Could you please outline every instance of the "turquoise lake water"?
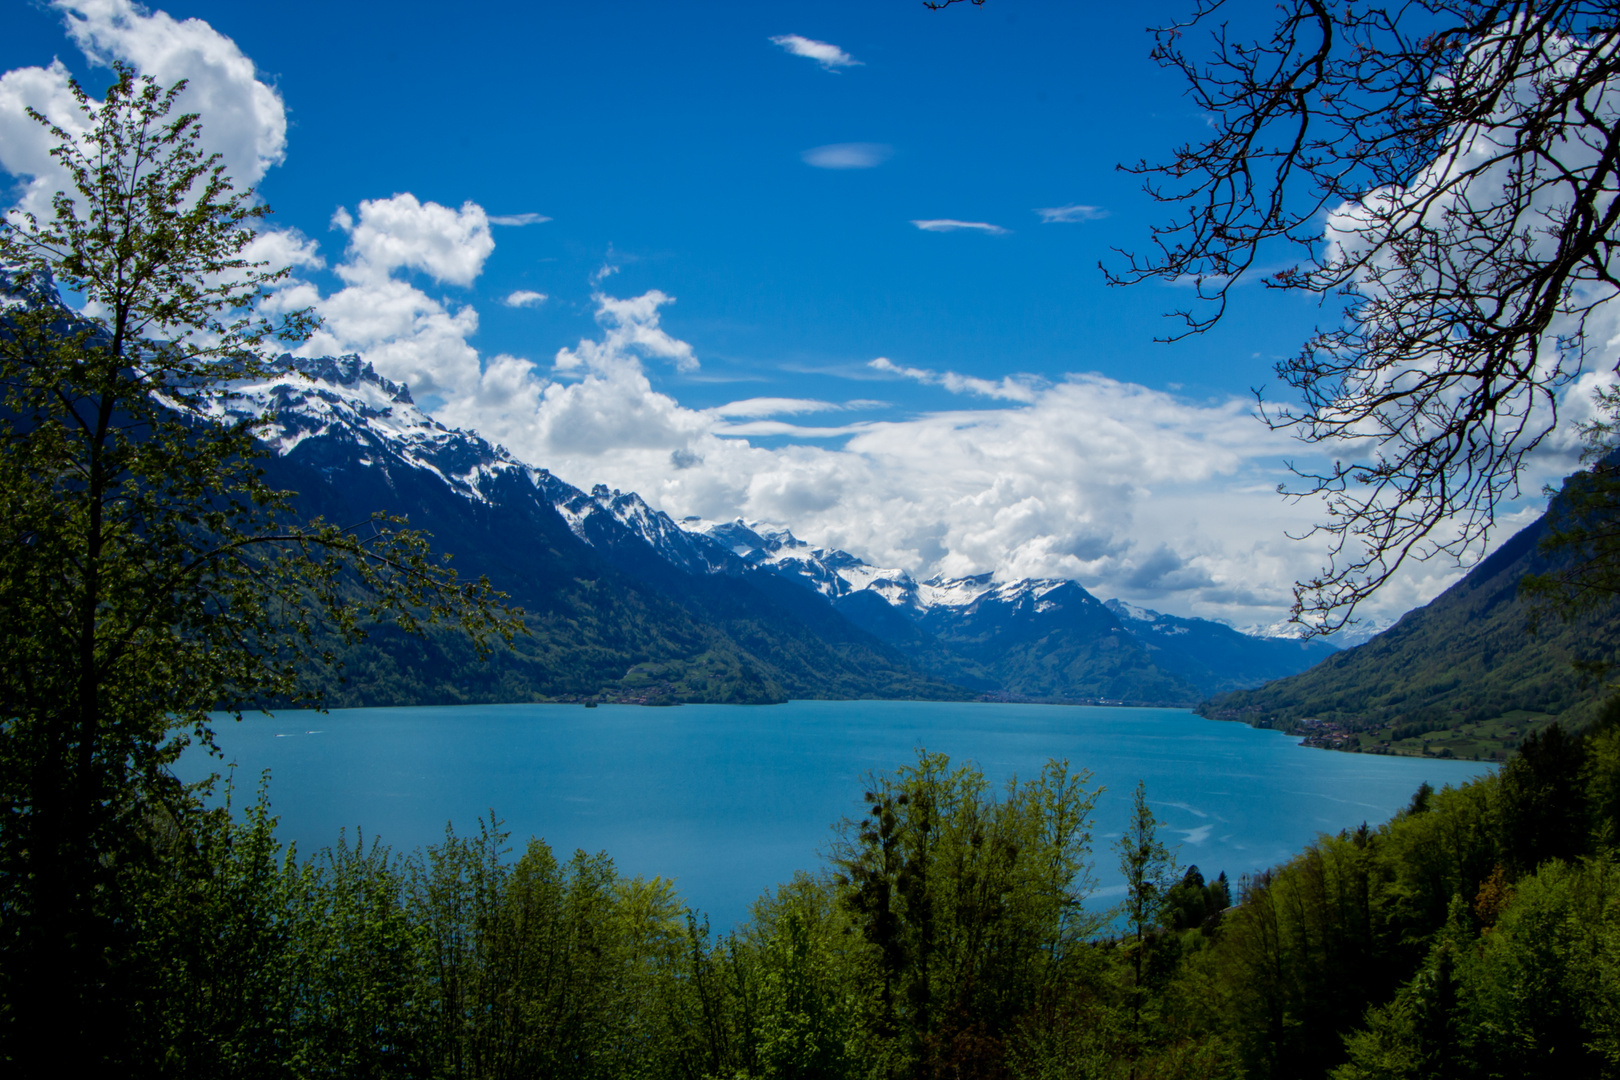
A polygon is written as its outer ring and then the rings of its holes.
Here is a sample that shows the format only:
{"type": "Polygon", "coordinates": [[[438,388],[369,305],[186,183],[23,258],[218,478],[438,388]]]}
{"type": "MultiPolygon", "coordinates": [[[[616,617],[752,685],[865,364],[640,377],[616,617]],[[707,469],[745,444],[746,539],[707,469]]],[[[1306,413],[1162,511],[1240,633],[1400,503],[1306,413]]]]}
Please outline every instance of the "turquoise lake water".
{"type": "Polygon", "coordinates": [[[1065,758],[1108,789],[1098,802],[1094,842],[1100,905],[1121,892],[1110,846],[1125,820],[1136,781],[1142,780],[1180,860],[1232,878],[1281,862],[1318,834],[1388,820],[1424,780],[1442,788],[1486,773],[1488,764],[1348,754],[1300,747],[1296,738],[1198,717],[1185,710],[923,702],[795,702],[776,706],[685,706],[675,707],[524,705],[337,710],[327,714],[287,711],[218,725],[222,761],[189,751],[176,771],[190,781],[235,762],[238,790],[251,796],[261,770],[271,769],[270,799],[282,836],[307,854],[332,843],[345,826],[405,851],[442,839],[447,820],[466,833],[491,809],[506,822],[516,847],[539,835],[564,858],[576,848],[609,851],[622,873],[673,877],[683,896],[722,929],[745,916],[751,900],[798,869],[815,869],[840,817],[861,813],[861,775],[913,762],[918,746],[976,762],[998,785],[1011,775],[1032,776],[1049,757],[1065,758]]]}

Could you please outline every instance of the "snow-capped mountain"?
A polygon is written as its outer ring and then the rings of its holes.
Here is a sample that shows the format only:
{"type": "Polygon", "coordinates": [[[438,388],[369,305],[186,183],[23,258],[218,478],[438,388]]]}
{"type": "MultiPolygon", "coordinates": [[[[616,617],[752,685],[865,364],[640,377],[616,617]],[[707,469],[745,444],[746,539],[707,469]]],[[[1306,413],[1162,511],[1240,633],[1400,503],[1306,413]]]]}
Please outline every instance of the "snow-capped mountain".
{"type": "Polygon", "coordinates": [[[537,484],[577,536],[593,546],[612,543],[610,522],[644,542],[661,558],[680,570],[694,574],[736,573],[740,564],[723,546],[706,537],[680,528],[668,514],[651,508],[636,492],[624,493],[599,484],[586,494],[541,469],[544,475],[537,484]]]}
{"type": "MultiPolygon", "coordinates": [[[[890,661],[978,691],[1029,698],[1192,703],[1212,692],[1302,670],[1318,657],[1297,644],[1244,635],[1219,623],[1165,616],[1116,601],[1103,602],[1067,579],[995,580],[992,575],[918,580],[904,569],[874,567],[848,552],[812,546],[781,525],[672,519],[635,494],[597,486],[586,492],[473,433],[445,427],[415,405],[407,388],[383,378],[357,356],[312,360],[282,359],[265,380],[239,385],[222,412],[266,419],[265,439],[277,456],[341,490],[369,490],[416,521],[429,505],[441,516],[457,503],[478,521],[500,516],[521,505],[529,527],[543,533],[554,557],[563,558],[567,540],[703,621],[740,619],[753,626],[768,618],[815,637],[823,649],[890,649],[890,661]]],[[[501,552],[502,573],[535,576],[546,567],[501,552]]],[[[460,535],[451,550],[484,544],[490,540],[460,535]]],[[[523,541],[509,536],[500,542],[522,549],[523,541]]]]}
{"type": "Polygon", "coordinates": [[[919,617],[933,608],[966,609],[987,596],[994,603],[1015,603],[1027,595],[1040,613],[1051,609],[1053,602],[1040,598],[1071,582],[1067,579],[1024,579],[998,583],[991,574],[952,578],[934,577],[920,582],[904,569],[873,567],[845,550],[817,548],[795,537],[787,527],[742,521],[710,523],[688,518],[681,526],[696,535],[712,539],[749,565],[804,584],[834,602],[863,591],[874,593],[891,606],[919,617]]]}
{"type": "MultiPolygon", "coordinates": [[[[748,565],[786,578],[816,591],[871,633],[903,650],[917,646],[917,629],[932,639],[953,642],[952,653],[970,656],[994,673],[1020,646],[1011,627],[1016,623],[1039,635],[1049,657],[1060,648],[1056,637],[1092,637],[1124,631],[1140,642],[1157,667],[1207,693],[1257,683],[1297,672],[1337,650],[1322,641],[1303,642],[1278,635],[1250,635],[1210,620],[1169,616],[1117,600],[1102,602],[1069,579],[1023,579],[999,582],[990,574],[918,581],[904,569],[872,567],[846,551],[815,547],[793,536],[785,526],[743,522],[710,523],[692,519],[681,524],[694,534],[714,540],[748,565]],[[888,611],[859,603],[863,593],[882,599],[888,611]]],[[[961,678],[965,672],[936,665],[931,669],[946,677],[961,678]]],[[[1034,694],[1027,677],[1019,684],[1034,694]]]]}
{"type": "Polygon", "coordinates": [[[591,698],[672,703],[678,701],[765,702],[800,697],[964,697],[968,692],[921,673],[899,653],[858,630],[818,600],[807,610],[797,594],[781,598],[754,586],[742,564],[708,540],[690,535],[635,496],[599,488],[586,493],[473,433],[448,428],[421,411],[405,388],[391,383],[355,357],[327,360],[282,360],[265,380],[237,385],[217,413],[266,421],[261,436],[273,454],[263,465],[271,485],[296,492],[299,513],[332,521],[361,521],[376,510],[405,516],[468,577],[486,576],[524,610],[530,633],[481,664],[454,632],[434,633],[425,642],[379,628],[361,645],[339,649],[347,684],[330,692],[332,705],[591,698]]]}
{"type": "Polygon", "coordinates": [[[1302,671],[1338,651],[1337,645],[1318,639],[1301,640],[1294,637],[1275,636],[1265,637],[1247,634],[1219,622],[1166,615],[1112,599],[1105,606],[1120,619],[1122,625],[1148,647],[1157,665],[1203,688],[1212,690],[1253,686],[1302,671]]]}
{"type": "Polygon", "coordinates": [[[496,477],[538,473],[512,458],[506,451],[475,434],[445,427],[416,407],[407,387],[385,379],[356,355],[308,360],[283,356],[272,365],[272,374],[263,380],[235,384],[230,397],[213,401],[215,415],[269,420],[263,437],[277,456],[287,458],[307,442],[327,453],[340,446],[348,452],[340,460],[385,471],[401,467],[435,476],[460,495],[478,502],[488,502],[487,488],[496,477]]]}

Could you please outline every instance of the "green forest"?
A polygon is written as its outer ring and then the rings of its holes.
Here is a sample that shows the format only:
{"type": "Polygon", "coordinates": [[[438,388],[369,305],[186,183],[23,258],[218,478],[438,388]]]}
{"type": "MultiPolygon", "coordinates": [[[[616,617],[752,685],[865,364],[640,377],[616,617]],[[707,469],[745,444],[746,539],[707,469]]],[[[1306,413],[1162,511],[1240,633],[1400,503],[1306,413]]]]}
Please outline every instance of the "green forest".
{"type": "MultiPolygon", "coordinates": [[[[1444,792],[1423,787],[1391,823],[1322,837],[1286,864],[1230,884],[1176,865],[1139,790],[1134,824],[1111,850],[1093,851],[1087,778],[1054,761],[1037,779],[993,791],[978,771],[930,754],[893,773],[872,777],[826,861],[759,897],[746,924],[721,934],[682,904],[669,882],[621,876],[607,853],[557,853],[536,839],[514,848],[496,820],[419,852],[399,853],[358,835],[311,856],[279,845],[263,797],[246,812],[198,811],[186,823],[149,815],[143,857],[126,864],[97,986],[84,988],[98,1015],[98,1065],[110,1075],[194,1077],[633,1077],[706,1078],[1070,1077],[1603,1077],[1620,1072],[1620,711],[1612,707],[1596,730],[1574,737],[1555,727],[1529,741],[1499,774],[1444,792]],[[1130,889],[1123,904],[1107,913],[1085,903],[1093,866],[1116,859],[1130,889]]],[[[30,989],[6,967],[4,1040],[16,1047],[15,1002],[30,989]]]]}

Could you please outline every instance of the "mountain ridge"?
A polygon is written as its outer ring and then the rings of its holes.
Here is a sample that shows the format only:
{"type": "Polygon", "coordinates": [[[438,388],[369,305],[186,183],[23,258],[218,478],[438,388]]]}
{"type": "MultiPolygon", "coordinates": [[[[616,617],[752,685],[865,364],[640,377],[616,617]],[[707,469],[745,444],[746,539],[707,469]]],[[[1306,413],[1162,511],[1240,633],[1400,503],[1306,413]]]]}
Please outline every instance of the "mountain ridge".
{"type": "MultiPolygon", "coordinates": [[[[594,691],[574,679],[540,679],[533,693],[646,697],[704,701],[711,690],[727,700],[781,700],[785,696],[982,696],[1015,700],[1191,705],[1233,682],[1208,657],[1188,655],[1188,646],[1252,652],[1249,679],[1296,670],[1333,650],[1322,644],[1278,654],[1273,643],[1207,620],[1186,619],[1105,603],[1068,578],[998,581],[990,574],[919,580],[903,569],[874,567],[848,552],[811,546],[783,526],[675,520],[634,493],[596,485],[585,492],[472,432],[446,427],[418,408],[406,387],[386,380],[358,355],[307,360],[283,356],[266,379],[237,385],[219,415],[266,420],[265,443],[303,505],[331,517],[362,512],[358,494],[432,532],[464,563],[493,570],[492,581],[549,618],[583,618],[587,639],[608,632],[573,601],[530,580],[537,571],[485,550],[524,542],[512,530],[534,529],[550,561],[581,582],[610,569],[606,592],[634,584],[630,609],[607,606],[634,625],[692,622],[656,649],[632,632],[619,659],[628,665],[616,681],[592,666],[594,691]],[[347,499],[307,491],[322,486],[347,491],[347,499]],[[427,494],[437,483],[451,503],[427,494]],[[712,672],[686,680],[688,669],[712,672]]],[[[372,650],[350,667],[378,673],[366,689],[345,690],[344,700],[371,700],[393,668],[372,650]]],[[[535,671],[514,656],[505,660],[508,693],[535,671]]],[[[388,641],[417,667],[435,665],[419,648],[388,641]]],[[[442,654],[438,663],[495,692],[442,654]]],[[[455,696],[441,678],[438,696],[455,696]]],[[[551,640],[559,657],[570,651],[551,640]]]]}

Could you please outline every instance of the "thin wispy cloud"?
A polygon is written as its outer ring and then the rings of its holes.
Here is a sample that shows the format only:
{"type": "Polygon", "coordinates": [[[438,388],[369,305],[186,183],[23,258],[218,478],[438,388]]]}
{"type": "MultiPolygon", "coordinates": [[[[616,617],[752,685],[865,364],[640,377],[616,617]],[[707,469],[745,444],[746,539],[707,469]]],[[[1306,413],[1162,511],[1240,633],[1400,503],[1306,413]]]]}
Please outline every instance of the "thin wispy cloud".
{"type": "Polygon", "coordinates": [[[1101,207],[1077,204],[1071,204],[1062,207],[1038,208],[1034,210],[1044,224],[1061,223],[1072,223],[1099,220],[1109,216],[1109,212],[1101,207]]]}
{"type": "Polygon", "coordinates": [[[1005,235],[1010,231],[992,223],[964,221],[953,219],[915,219],[910,222],[920,230],[931,232],[975,231],[993,235],[1005,235]]]}
{"type": "Polygon", "coordinates": [[[886,358],[880,357],[868,362],[868,367],[884,374],[913,380],[924,384],[939,386],[952,393],[969,393],[992,398],[1028,403],[1034,402],[1038,395],[1038,388],[1030,379],[1007,376],[998,381],[963,375],[951,371],[941,372],[898,365],[886,358]]]}
{"type": "Polygon", "coordinates": [[[794,438],[843,438],[869,430],[872,425],[868,422],[832,427],[806,427],[777,420],[763,419],[734,423],[718,424],[710,430],[713,435],[725,437],[753,437],[782,436],[794,438]]]}
{"type": "Polygon", "coordinates": [[[774,397],[758,397],[731,402],[710,410],[719,416],[732,417],[757,418],[788,414],[798,414],[838,410],[845,407],[834,403],[813,399],[774,397]]]}
{"type": "Polygon", "coordinates": [[[773,36],[769,40],[793,55],[815,60],[826,70],[835,71],[839,68],[855,66],[862,66],[862,62],[856,59],[840,48],[832,44],[811,39],[795,34],[773,36]]]}
{"type": "Polygon", "coordinates": [[[515,308],[532,307],[537,306],[548,299],[548,295],[540,292],[528,290],[516,290],[509,294],[503,302],[506,306],[515,308]]]}
{"type": "Polygon", "coordinates": [[[820,146],[804,151],[801,156],[806,163],[814,167],[828,169],[859,169],[875,167],[892,156],[893,148],[885,144],[869,143],[845,143],[820,146]]]}
{"type": "Polygon", "coordinates": [[[542,214],[531,212],[509,215],[493,215],[488,218],[489,224],[501,226],[525,226],[549,222],[552,218],[542,214]]]}

